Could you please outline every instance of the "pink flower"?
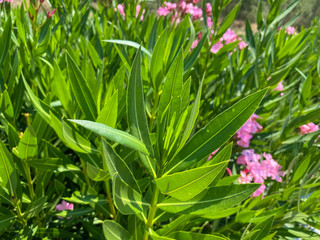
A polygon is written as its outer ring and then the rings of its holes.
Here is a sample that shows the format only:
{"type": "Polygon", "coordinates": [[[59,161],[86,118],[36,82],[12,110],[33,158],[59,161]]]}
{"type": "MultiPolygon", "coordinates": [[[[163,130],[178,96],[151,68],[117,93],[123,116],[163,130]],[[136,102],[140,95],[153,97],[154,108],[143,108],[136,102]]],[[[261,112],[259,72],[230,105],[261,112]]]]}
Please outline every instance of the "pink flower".
{"type": "MultiPolygon", "coordinates": [[[[12,3],[14,1],[12,0],[6,0],[4,1],[12,3]]],[[[3,0],[0,0],[0,3],[3,3],[3,0]]]]}
{"type": "Polygon", "coordinates": [[[213,23],[211,17],[207,17],[206,22],[207,20],[207,25],[209,29],[213,26],[213,23]]]}
{"type": "Polygon", "coordinates": [[[62,203],[57,205],[56,208],[57,211],[69,210],[73,210],[74,206],[72,203],[69,203],[63,200],[62,199],[62,203]]]}
{"type": "Polygon", "coordinates": [[[125,9],[123,4],[118,4],[116,9],[115,7],[115,11],[117,11],[118,10],[120,15],[124,18],[122,19],[125,19],[125,9]]]}
{"type": "Polygon", "coordinates": [[[256,120],[257,118],[261,118],[255,114],[253,114],[249,119],[237,132],[237,137],[241,139],[237,141],[237,144],[242,147],[249,147],[250,141],[253,136],[251,135],[258,132],[262,130],[262,126],[257,123],[256,120]]]}
{"type": "Polygon", "coordinates": [[[256,154],[254,153],[254,149],[247,149],[242,151],[242,155],[237,159],[237,164],[246,165],[250,163],[251,162],[259,162],[259,161],[261,157],[261,155],[260,154],[256,154]]]}
{"type": "Polygon", "coordinates": [[[316,125],[313,122],[300,126],[300,129],[301,133],[300,134],[302,135],[310,133],[317,131],[318,131],[319,128],[318,125],[316,125]]]}
{"type": "Polygon", "coordinates": [[[192,42],[191,51],[193,49],[198,45],[199,41],[197,38],[196,40],[194,40],[193,44],[192,42]]]}
{"type": "Polygon", "coordinates": [[[212,7],[210,3],[206,3],[206,14],[207,16],[211,16],[212,12],[212,7]]]}
{"type": "Polygon", "coordinates": [[[242,41],[241,40],[238,44],[240,50],[247,47],[248,45],[246,42],[242,41]]]}
{"type": "Polygon", "coordinates": [[[257,197],[262,194],[262,198],[263,196],[263,194],[266,188],[266,187],[263,183],[252,195],[253,197],[257,197]]]}
{"type": "Polygon", "coordinates": [[[215,44],[211,47],[210,52],[215,53],[216,54],[223,46],[223,45],[220,40],[219,42],[215,44]]]}
{"type": "Polygon", "coordinates": [[[224,33],[223,37],[223,41],[224,40],[226,44],[233,42],[238,40],[238,36],[235,33],[235,32],[230,29],[229,29],[224,33]]]}
{"type": "MultiPolygon", "coordinates": [[[[282,178],[285,174],[285,172],[281,170],[282,166],[277,163],[272,157],[272,155],[267,153],[262,153],[265,160],[259,161],[261,157],[259,154],[255,154],[253,149],[243,151],[241,156],[237,160],[238,164],[246,165],[246,169],[244,171],[240,171],[241,176],[237,179],[239,183],[251,183],[252,181],[255,183],[263,183],[269,176],[273,180],[280,182],[282,182],[282,178]]],[[[265,189],[264,183],[259,189],[254,192],[252,196],[256,197],[263,193],[265,189]]]]}
{"type": "Polygon", "coordinates": [[[157,11],[158,15],[161,16],[165,16],[169,14],[170,12],[170,10],[168,8],[164,7],[160,7],[157,11]]]}
{"type": "Polygon", "coordinates": [[[290,26],[286,28],[285,31],[287,34],[291,35],[295,34],[295,28],[291,26],[290,26]]]}
{"type": "Polygon", "coordinates": [[[232,176],[232,171],[228,168],[226,168],[227,173],[228,171],[229,176],[232,176]]]}
{"type": "Polygon", "coordinates": [[[164,4],[169,11],[176,10],[177,6],[177,4],[176,3],[164,2],[164,4]]]}
{"type": "Polygon", "coordinates": [[[53,16],[56,11],[56,9],[52,10],[52,11],[47,13],[47,17],[50,18],[53,16]]]}
{"type": "Polygon", "coordinates": [[[277,86],[274,90],[277,91],[283,91],[283,81],[280,81],[277,86]]]}
{"type": "MultiPolygon", "coordinates": [[[[137,4],[136,9],[136,19],[138,17],[141,9],[141,5],[139,4],[137,4]]],[[[144,17],[145,10],[144,8],[140,18],[140,21],[142,21],[144,17]]]]}
{"type": "MultiPolygon", "coordinates": [[[[69,210],[73,210],[74,206],[72,203],[69,203],[63,200],[62,199],[62,203],[57,205],[56,206],[56,210],[59,211],[69,210]]],[[[60,217],[58,218],[62,219],[62,217],[60,217]]]]}
{"type": "Polygon", "coordinates": [[[217,149],[210,154],[207,160],[208,161],[218,152],[220,148],[217,149]]]}
{"type": "Polygon", "coordinates": [[[242,175],[238,178],[238,182],[241,184],[247,183],[251,183],[251,182],[253,178],[251,174],[246,170],[242,171],[240,171],[240,175],[242,175]]]}

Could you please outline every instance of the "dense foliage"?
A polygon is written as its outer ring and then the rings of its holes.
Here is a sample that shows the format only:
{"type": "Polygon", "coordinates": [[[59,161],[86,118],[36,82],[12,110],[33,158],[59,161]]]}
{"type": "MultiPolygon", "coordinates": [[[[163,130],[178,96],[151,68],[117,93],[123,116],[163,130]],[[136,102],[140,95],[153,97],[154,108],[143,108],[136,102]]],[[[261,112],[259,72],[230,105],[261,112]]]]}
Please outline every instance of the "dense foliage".
{"type": "Polygon", "coordinates": [[[262,1],[257,1],[257,32],[252,31],[250,23],[246,21],[245,36],[238,36],[229,28],[239,12],[241,1],[231,1],[237,3],[223,19],[221,13],[230,4],[231,0],[165,2],[156,11],[150,10],[146,2],[126,1],[119,4],[112,1],[61,0],[49,1],[50,7],[43,7],[44,1],[30,0],[13,9],[9,0],[1,2],[0,61],[0,137],[0,238],[7,239],[157,239],[319,239],[320,217],[319,145],[320,100],[320,25],[315,19],[310,28],[297,30],[291,27],[295,19],[284,21],[300,0],[288,1],[268,0],[269,11],[265,19],[262,13],[262,1]]]}

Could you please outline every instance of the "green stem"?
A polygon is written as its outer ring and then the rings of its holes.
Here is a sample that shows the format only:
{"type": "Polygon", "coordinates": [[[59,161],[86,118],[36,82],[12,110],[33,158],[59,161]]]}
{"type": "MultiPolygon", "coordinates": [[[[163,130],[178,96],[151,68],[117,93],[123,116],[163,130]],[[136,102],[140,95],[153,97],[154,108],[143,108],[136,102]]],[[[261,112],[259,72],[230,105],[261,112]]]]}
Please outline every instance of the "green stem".
{"type": "Polygon", "coordinates": [[[144,233],[143,240],[148,240],[149,234],[148,236],[148,231],[153,225],[153,220],[155,216],[157,208],[157,204],[158,200],[159,192],[158,188],[155,186],[154,194],[153,195],[151,205],[149,210],[148,219],[146,224],[146,228],[144,233]]]}
{"type": "Polygon", "coordinates": [[[115,209],[111,195],[111,191],[110,187],[109,182],[107,179],[105,182],[106,187],[107,197],[108,203],[111,211],[112,217],[112,219],[116,221],[117,219],[117,217],[115,209]]]}
{"type": "Polygon", "coordinates": [[[149,129],[151,133],[152,130],[154,121],[156,118],[156,112],[158,105],[160,94],[157,92],[154,93],[155,95],[153,107],[151,114],[150,120],[149,123],[149,129]]]}
{"type": "Polygon", "coordinates": [[[86,169],[86,164],[81,158],[81,163],[83,171],[83,175],[84,175],[87,186],[86,190],[87,189],[91,187],[91,183],[89,178],[87,174],[87,169],[86,171],[87,167],[86,169]]]}
{"type": "Polygon", "coordinates": [[[14,201],[14,202],[18,216],[19,219],[24,226],[26,226],[27,222],[26,221],[23,217],[23,215],[20,208],[20,204],[19,202],[21,201],[17,201],[18,200],[14,201]]]}
{"type": "Polygon", "coordinates": [[[25,167],[27,179],[28,189],[29,187],[30,196],[31,200],[33,199],[35,194],[34,191],[33,186],[33,182],[32,180],[30,168],[26,161],[23,163],[25,163],[25,167]]]}

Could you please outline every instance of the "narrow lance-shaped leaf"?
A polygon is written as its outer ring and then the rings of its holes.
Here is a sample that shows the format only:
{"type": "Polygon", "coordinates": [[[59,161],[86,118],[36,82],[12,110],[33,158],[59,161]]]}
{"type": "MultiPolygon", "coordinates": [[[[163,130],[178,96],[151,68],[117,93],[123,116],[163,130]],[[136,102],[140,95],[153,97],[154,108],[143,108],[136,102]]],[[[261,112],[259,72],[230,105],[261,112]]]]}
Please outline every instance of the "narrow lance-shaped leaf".
{"type": "Polygon", "coordinates": [[[2,141],[0,141],[0,173],[2,182],[1,180],[0,184],[5,188],[8,189],[11,194],[11,196],[14,196],[16,191],[17,185],[17,175],[12,157],[8,150],[2,141]]]}
{"type": "Polygon", "coordinates": [[[69,119],[69,121],[73,122],[93,132],[110,140],[121,144],[129,148],[134,149],[141,152],[145,154],[149,153],[146,147],[140,140],[126,132],[116,129],[115,129],[103,124],[85,120],[75,120],[69,119]]]}
{"type": "Polygon", "coordinates": [[[101,123],[102,123],[111,127],[115,128],[116,126],[118,111],[118,91],[116,91],[110,99],[106,103],[102,109],[96,121],[96,122],[101,123]]]}
{"type": "Polygon", "coordinates": [[[199,112],[201,95],[203,81],[205,76],[205,72],[204,74],[198,90],[195,101],[194,101],[189,119],[186,126],[185,130],[182,136],[181,143],[181,147],[182,147],[189,137],[195,124],[199,112]]]}
{"type": "Polygon", "coordinates": [[[36,135],[32,126],[29,126],[25,131],[17,147],[13,149],[14,154],[18,156],[20,158],[26,160],[34,157],[37,156],[38,152],[38,145],[36,135]]]}
{"type": "Polygon", "coordinates": [[[0,109],[4,114],[10,118],[13,118],[14,116],[14,109],[8,92],[6,90],[1,94],[0,103],[0,109]]]}
{"type": "Polygon", "coordinates": [[[154,87],[156,91],[158,90],[162,80],[160,76],[162,70],[164,66],[163,62],[163,58],[165,53],[164,49],[165,49],[167,43],[168,33],[168,28],[166,28],[162,33],[159,38],[155,45],[151,60],[150,67],[150,73],[152,82],[154,87]]]}
{"type": "Polygon", "coordinates": [[[258,240],[262,239],[268,235],[270,231],[274,220],[274,216],[271,216],[264,221],[255,226],[252,230],[251,234],[247,235],[243,240],[258,240]],[[257,230],[259,231],[256,231],[257,230]]]}
{"type": "Polygon", "coordinates": [[[125,229],[118,223],[114,221],[109,220],[105,220],[102,225],[103,227],[103,231],[104,235],[107,240],[111,239],[118,240],[130,239],[131,237],[128,231],[125,229]]]}
{"type": "Polygon", "coordinates": [[[226,186],[216,187],[212,187],[192,199],[185,201],[180,201],[174,198],[170,198],[158,204],[158,207],[163,210],[168,212],[175,213],[188,214],[199,215],[203,214],[208,211],[220,211],[225,209],[230,208],[238,204],[248,197],[256,190],[259,188],[260,184],[241,184],[237,185],[226,186]]]}
{"type": "MultiPolygon", "coordinates": [[[[143,84],[141,76],[141,72],[140,59],[141,52],[140,49],[137,53],[133,63],[129,80],[127,94],[127,109],[128,123],[131,131],[134,136],[142,141],[145,145],[149,152],[153,157],[154,153],[150,138],[145,109],[146,109],[144,99],[143,84]]],[[[139,153],[142,162],[148,170],[154,177],[156,176],[155,163],[154,159],[143,155],[139,153]]]]}
{"type": "Polygon", "coordinates": [[[254,112],[260,103],[267,90],[266,88],[253,94],[241,100],[220,114],[211,121],[202,129],[195,134],[176,155],[171,162],[169,162],[165,175],[171,172],[175,172],[184,169],[208,155],[212,152],[212,149],[217,149],[236,133],[236,132],[249,118],[254,112]]]}
{"type": "Polygon", "coordinates": [[[141,59],[140,57],[141,53],[140,49],[137,53],[133,63],[128,85],[127,98],[127,108],[128,120],[130,128],[134,136],[138,138],[143,141],[147,148],[150,153],[153,154],[153,150],[150,139],[148,128],[147,120],[145,110],[145,105],[143,88],[143,84],[141,76],[141,59]]]}
{"type": "Polygon", "coordinates": [[[139,44],[135,42],[127,40],[120,40],[116,39],[113,39],[109,40],[104,40],[102,41],[107,42],[117,44],[128,46],[130,46],[138,49],[141,48],[141,51],[148,55],[148,56],[152,57],[152,54],[146,49],[139,44]]]}
{"type": "Polygon", "coordinates": [[[116,173],[113,178],[113,199],[116,206],[121,213],[126,215],[139,213],[145,211],[150,205],[150,204],[146,202],[143,198],[141,194],[136,191],[123,181],[121,180],[120,176],[116,173]]]}
{"type": "Polygon", "coordinates": [[[78,132],[76,129],[71,126],[69,126],[67,122],[63,121],[62,122],[62,130],[63,136],[65,140],[68,144],[70,146],[76,151],[83,153],[98,153],[98,152],[92,145],[89,140],[88,140],[79,133],[78,132]]]}
{"type": "Polygon", "coordinates": [[[104,158],[106,164],[110,174],[112,177],[116,174],[126,183],[139,193],[140,189],[137,182],[133,175],[133,174],[127,165],[117,154],[114,150],[106,141],[102,139],[102,146],[104,158]]]}
{"type": "Polygon", "coordinates": [[[81,110],[84,114],[89,120],[95,120],[97,116],[97,110],[95,102],[90,90],[87,84],[87,82],[84,76],[83,75],[75,62],[67,52],[67,59],[69,76],[71,85],[76,101],[78,104],[81,110]]]}
{"type": "Polygon", "coordinates": [[[179,232],[175,232],[169,235],[169,237],[174,237],[175,240],[226,240],[229,238],[225,238],[220,236],[207,234],[203,234],[199,233],[182,231],[177,231],[179,232]]]}
{"type": "Polygon", "coordinates": [[[6,24],[2,33],[2,35],[0,45],[0,66],[2,66],[2,64],[8,53],[10,49],[11,36],[12,28],[12,22],[11,17],[10,15],[6,22],[6,24]]]}
{"type": "Polygon", "coordinates": [[[161,96],[157,115],[161,123],[162,116],[166,108],[168,108],[167,112],[168,118],[168,122],[170,122],[175,112],[176,115],[180,114],[181,102],[181,97],[183,82],[183,55],[182,50],[180,50],[169,70],[165,81],[161,96]]]}
{"type": "Polygon", "coordinates": [[[177,173],[172,174],[155,180],[157,186],[161,192],[177,199],[181,201],[186,201],[194,197],[206,189],[209,184],[218,176],[220,175],[220,172],[225,172],[225,169],[229,161],[227,161],[216,164],[197,168],[177,173]]]}

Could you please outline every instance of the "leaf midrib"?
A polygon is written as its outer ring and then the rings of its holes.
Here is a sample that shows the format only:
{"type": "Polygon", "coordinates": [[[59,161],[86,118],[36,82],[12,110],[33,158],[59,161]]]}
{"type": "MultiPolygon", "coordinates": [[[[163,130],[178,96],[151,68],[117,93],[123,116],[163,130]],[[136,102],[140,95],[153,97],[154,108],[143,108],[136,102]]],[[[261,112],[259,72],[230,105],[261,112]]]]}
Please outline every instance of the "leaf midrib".
{"type": "MultiPolygon", "coordinates": [[[[241,114],[249,108],[252,104],[254,102],[262,95],[260,93],[250,104],[241,111],[230,121],[219,130],[210,138],[204,142],[198,147],[188,155],[180,161],[165,173],[164,175],[167,175],[169,173],[183,162],[183,161],[191,156],[205,145],[212,139],[215,137],[227,127],[232,122],[241,114]]],[[[212,121],[218,117],[219,117],[219,114],[217,117],[212,120],[212,121]]],[[[223,114],[222,112],[220,115],[221,117],[221,114],[223,114]]],[[[181,151],[183,148],[179,151],[181,152],[181,151]]],[[[211,123],[210,121],[209,125],[211,123]]],[[[201,129],[204,130],[204,129],[205,128],[201,129]]],[[[201,130],[198,132],[199,133],[201,130]]]]}

